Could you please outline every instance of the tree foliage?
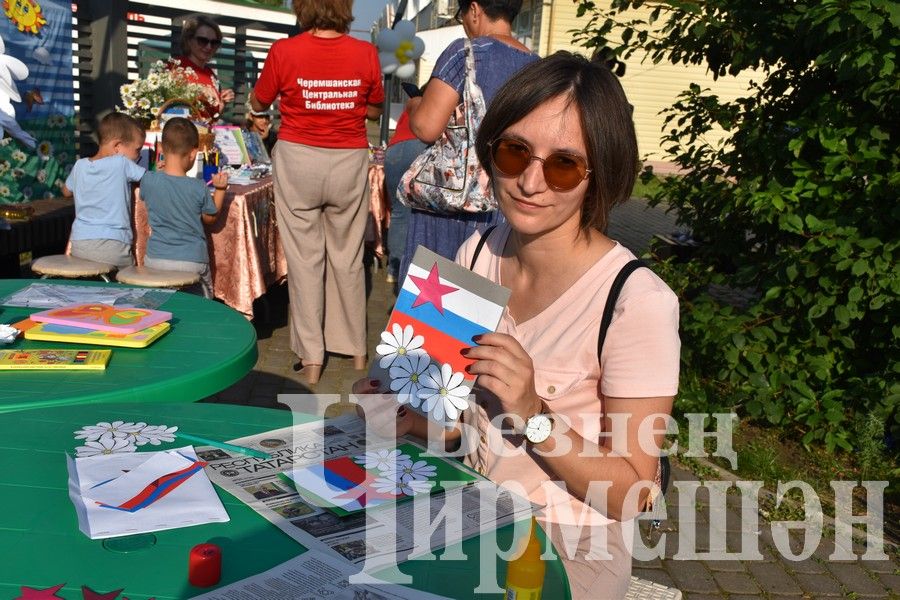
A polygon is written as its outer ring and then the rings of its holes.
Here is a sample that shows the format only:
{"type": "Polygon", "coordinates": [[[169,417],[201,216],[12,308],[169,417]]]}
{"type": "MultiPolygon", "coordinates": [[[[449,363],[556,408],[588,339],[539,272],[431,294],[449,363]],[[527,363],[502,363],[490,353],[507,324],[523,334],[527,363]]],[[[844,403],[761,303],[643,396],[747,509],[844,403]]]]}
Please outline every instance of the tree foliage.
{"type": "Polygon", "coordinates": [[[612,46],[620,56],[644,55],[648,61],[706,65],[715,78],[754,69],[754,82],[746,95],[730,103],[692,83],[666,111],[662,147],[688,174],[667,178],[653,201],[665,199],[704,244],[694,259],[684,263],[665,262],[663,274],[682,299],[683,380],[680,401],[689,409],[740,407],[748,416],[798,428],[805,442],[852,449],[851,423],[855,414],[876,414],[898,432],[900,321],[896,302],[900,286],[897,267],[900,182],[898,147],[900,94],[897,60],[900,3],[888,0],[704,0],[649,3],[623,0],[602,3],[578,0],[580,15],[591,17],[575,38],[588,47],[612,46]],[[717,300],[710,286],[755,290],[750,306],[736,307],[717,300]],[[710,144],[705,137],[715,125],[727,132],[724,144],[710,144]]]}

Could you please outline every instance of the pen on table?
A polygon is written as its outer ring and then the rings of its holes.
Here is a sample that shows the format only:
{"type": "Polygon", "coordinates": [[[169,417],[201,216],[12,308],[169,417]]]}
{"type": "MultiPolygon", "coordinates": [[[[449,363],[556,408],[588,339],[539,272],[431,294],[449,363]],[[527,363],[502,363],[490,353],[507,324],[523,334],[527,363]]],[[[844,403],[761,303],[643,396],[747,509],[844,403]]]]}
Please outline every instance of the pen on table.
{"type": "Polygon", "coordinates": [[[253,457],[264,459],[270,459],[271,455],[261,451],[250,448],[227,443],[210,439],[179,431],[175,435],[187,441],[191,441],[202,445],[206,445],[247,455],[253,457]]]}

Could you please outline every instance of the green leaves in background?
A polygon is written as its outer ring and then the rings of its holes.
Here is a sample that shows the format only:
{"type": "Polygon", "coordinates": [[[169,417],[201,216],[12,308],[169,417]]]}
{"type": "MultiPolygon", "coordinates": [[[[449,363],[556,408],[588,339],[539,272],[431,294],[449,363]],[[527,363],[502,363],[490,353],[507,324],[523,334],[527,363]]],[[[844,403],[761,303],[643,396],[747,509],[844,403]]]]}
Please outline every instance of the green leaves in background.
{"type": "Polygon", "coordinates": [[[757,420],[801,431],[803,443],[851,450],[857,442],[852,430],[855,416],[875,415],[896,438],[900,433],[900,386],[898,382],[898,224],[900,220],[900,130],[895,108],[900,105],[900,80],[897,69],[900,12],[895,1],[798,0],[790,3],[762,3],[751,0],[674,1],[647,7],[641,1],[615,0],[607,4],[580,0],[579,13],[589,18],[575,40],[590,48],[608,46],[621,56],[645,56],[647,61],[705,65],[716,78],[756,69],[748,95],[729,103],[693,83],[666,112],[661,147],[688,174],[665,179],[650,200],[668,202],[702,245],[690,262],[662,262],[659,272],[682,298],[683,376],[679,404],[686,412],[736,408],[757,420]],[[704,136],[716,125],[727,132],[727,144],[711,146],[704,136]],[[725,302],[721,290],[742,290],[744,302],[725,302]]]}

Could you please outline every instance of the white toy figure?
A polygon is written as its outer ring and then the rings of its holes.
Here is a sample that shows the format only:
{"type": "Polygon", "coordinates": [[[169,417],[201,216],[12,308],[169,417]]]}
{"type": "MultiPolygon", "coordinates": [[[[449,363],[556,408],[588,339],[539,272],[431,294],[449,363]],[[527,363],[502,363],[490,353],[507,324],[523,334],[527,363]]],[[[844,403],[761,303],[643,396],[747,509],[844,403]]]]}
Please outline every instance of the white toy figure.
{"type": "Polygon", "coordinates": [[[36,147],[36,140],[22,128],[16,121],[15,112],[12,102],[21,102],[22,100],[17,88],[15,81],[27,79],[29,72],[28,67],[17,58],[5,55],[5,44],[0,37],[0,134],[7,133],[12,137],[22,142],[31,148],[36,147]]]}

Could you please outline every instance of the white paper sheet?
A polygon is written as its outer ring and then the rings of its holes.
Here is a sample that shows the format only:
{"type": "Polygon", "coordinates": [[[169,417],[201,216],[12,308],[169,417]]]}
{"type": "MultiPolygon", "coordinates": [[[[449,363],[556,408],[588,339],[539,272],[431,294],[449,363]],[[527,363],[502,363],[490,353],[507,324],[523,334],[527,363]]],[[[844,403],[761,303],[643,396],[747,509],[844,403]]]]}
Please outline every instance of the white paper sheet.
{"type": "Polygon", "coordinates": [[[0,298],[0,305],[49,309],[92,302],[121,306],[130,306],[141,308],[156,309],[172,296],[174,290],[151,288],[135,288],[122,286],[98,287],[76,286],[48,283],[32,283],[5,298],[0,298]]]}
{"type": "Polygon", "coordinates": [[[227,522],[229,518],[191,446],[159,452],[120,453],[79,458],[67,457],[69,476],[69,494],[77,512],[80,530],[93,540],[183,527],[213,522],[227,522]]]}

